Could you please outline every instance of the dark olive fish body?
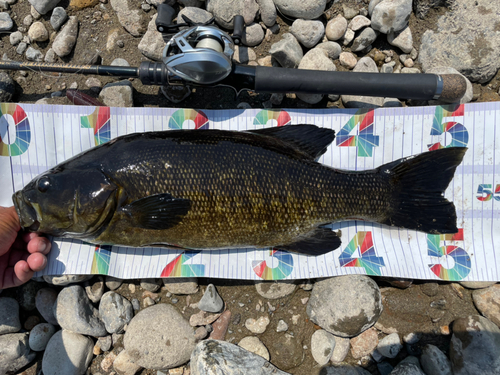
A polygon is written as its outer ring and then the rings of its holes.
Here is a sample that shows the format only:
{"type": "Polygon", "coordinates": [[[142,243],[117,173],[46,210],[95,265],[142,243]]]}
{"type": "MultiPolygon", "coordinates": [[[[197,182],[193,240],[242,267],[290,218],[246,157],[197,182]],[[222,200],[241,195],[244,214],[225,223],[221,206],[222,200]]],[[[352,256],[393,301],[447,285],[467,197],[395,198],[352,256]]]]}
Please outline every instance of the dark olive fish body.
{"type": "Polygon", "coordinates": [[[94,243],[130,246],[169,245],[185,248],[200,249],[279,246],[284,249],[311,254],[325,253],[339,246],[341,242],[334,232],[320,226],[336,221],[354,218],[436,233],[456,232],[456,216],[453,204],[445,200],[442,195],[466,149],[444,149],[425,154],[391,163],[374,170],[359,172],[336,170],[315,162],[334,138],[333,131],[306,125],[298,125],[250,132],[235,132],[214,130],[172,131],[126,135],[78,155],[36,178],[21,192],[15,193],[14,200],[23,226],[42,232],[64,237],[71,237],[94,243]],[[440,181],[424,176],[442,169],[447,171],[440,181]]]}

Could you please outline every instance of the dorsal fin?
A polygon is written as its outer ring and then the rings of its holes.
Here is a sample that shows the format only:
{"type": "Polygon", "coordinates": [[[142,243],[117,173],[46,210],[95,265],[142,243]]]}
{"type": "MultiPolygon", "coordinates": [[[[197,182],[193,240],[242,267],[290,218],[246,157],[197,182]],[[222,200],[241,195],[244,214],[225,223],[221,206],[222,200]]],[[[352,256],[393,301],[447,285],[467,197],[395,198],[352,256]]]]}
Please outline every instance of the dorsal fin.
{"type": "Polygon", "coordinates": [[[263,129],[249,130],[248,132],[274,137],[278,138],[292,145],[296,148],[316,159],[326,152],[326,150],[335,137],[335,131],[331,129],[321,128],[315,125],[299,124],[301,125],[292,125],[280,127],[264,128],[263,129]]]}

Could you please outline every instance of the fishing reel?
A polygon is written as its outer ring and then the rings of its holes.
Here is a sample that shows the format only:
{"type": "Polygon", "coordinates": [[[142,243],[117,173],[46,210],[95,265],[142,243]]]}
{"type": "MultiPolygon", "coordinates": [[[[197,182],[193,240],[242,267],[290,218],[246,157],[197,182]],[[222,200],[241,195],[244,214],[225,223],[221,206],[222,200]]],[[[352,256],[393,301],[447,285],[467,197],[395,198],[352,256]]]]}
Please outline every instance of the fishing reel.
{"type": "Polygon", "coordinates": [[[164,36],[172,31],[179,30],[176,34],[170,36],[162,55],[163,62],[169,72],[169,84],[184,84],[186,81],[202,85],[210,85],[221,81],[232,72],[232,64],[231,60],[234,53],[234,46],[240,42],[243,25],[243,16],[235,16],[235,24],[236,32],[231,36],[215,26],[208,24],[213,22],[213,18],[205,24],[196,24],[187,17],[183,16],[185,23],[171,24],[174,10],[166,4],[160,4],[156,22],[157,28],[164,36]]]}

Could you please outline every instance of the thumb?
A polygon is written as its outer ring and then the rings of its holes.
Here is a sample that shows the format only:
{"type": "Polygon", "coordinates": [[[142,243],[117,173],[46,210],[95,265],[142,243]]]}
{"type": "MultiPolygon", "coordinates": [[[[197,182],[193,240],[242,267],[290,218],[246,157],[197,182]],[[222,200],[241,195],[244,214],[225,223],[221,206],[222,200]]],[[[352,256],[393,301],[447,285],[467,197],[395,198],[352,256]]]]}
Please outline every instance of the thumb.
{"type": "Polygon", "coordinates": [[[10,249],[16,238],[18,233],[21,229],[19,219],[15,209],[12,205],[11,207],[0,207],[0,255],[4,254],[10,249]]]}

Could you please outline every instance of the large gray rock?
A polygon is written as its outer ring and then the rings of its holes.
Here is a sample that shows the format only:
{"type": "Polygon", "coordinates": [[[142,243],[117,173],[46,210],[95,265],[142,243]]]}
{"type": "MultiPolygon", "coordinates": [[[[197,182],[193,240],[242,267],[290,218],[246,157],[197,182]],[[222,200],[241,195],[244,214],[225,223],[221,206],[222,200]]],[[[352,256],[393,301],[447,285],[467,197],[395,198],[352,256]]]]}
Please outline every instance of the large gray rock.
{"type": "Polygon", "coordinates": [[[378,35],[378,33],[370,27],[367,27],[361,32],[359,36],[354,39],[351,49],[354,52],[358,52],[363,50],[372,44],[376,39],[378,35]]]}
{"type": "MultiPolygon", "coordinates": [[[[156,23],[157,14],[155,14],[151,20],[148,25],[147,31],[141,40],[138,46],[139,51],[145,56],[152,60],[158,61],[162,60],[162,53],[166,45],[161,33],[157,31],[155,21],[156,23]]],[[[189,11],[184,13],[190,16],[189,11]]],[[[184,10],[190,8],[185,8],[184,10]]]]}
{"type": "Polygon", "coordinates": [[[295,18],[309,19],[313,19],[318,18],[322,14],[325,9],[326,4],[326,0],[274,0],[274,2],[279,11],[285,15],[295,18]]]}
{"type": "Polygon", "coordinates": [[[28,342],[28,333],[16,333],[12,334],[0,335],[0,374],[13,373],[25,366],[35,358],[36,354],[30,350],[28,342]]]}
{"type": "Polygon", "coordinates": [[[197,345],[192,353],[191,358],[190,367],[192,375],[220,375],[224,374],[267,375],[287,375],[287,373],[280,370],[259,355],[252,353],[236,345],[227,342],[209,339],[202,341],[197,345]]]}
{"type": "MultiPolygon", "coordinates": [[[[185,23],[183,16],[187,17],[191,20],[196,23],[201,23],[206,24],[213,16],[211,13],[203,9],[195,7],[184,7],[177,15],[177,23],[185,23]]],[[[156,14],[152,20],[152,21],[156,19],[156,14]]],[[[153,29],[156,30],[156,28],[153,29]]],[[[150,24],[151,26],[151,21],[150,24]]],[[[149,26],[148,29],[149,31],[149,26]]]]}
{"type": "Polygon", "coordinates": [[[42,15],[46,14],[56,7],[60,0],[29,0],[30,4],[34,7],[36,11],[42,15]]]}
{"type": "Polygon", "coordinates": [[[496,375],[500,374],[500,357],[498,354],[500,351],[500,328],[486,318],[477,315],[473,315],[466,318],[459,318],[453,322],[453,332],[450,349],[450,358],[454,375],[468,375],[472,374],[491,375],[496,375]]]}
{"type": "MultiPolygon", "coordinates": [[[[377,108],[382,106],[384,101],[383,97],[354,96],[354,95],[342,95],[341,97],[343,102],[346,107],[353,108],[377,108]]],[[[367,72],[378,73],[378,69],[376,64],[374,60],[369,56],[365,56],[359,60],[353,70],[355,72],[367,72]]]]}
{"type": "Polygon", "coordinates": [[[314,21],[298,19],[293,22],[293,23],[290,29],[291,34],[295,36],[298,41],[306,48],[311,48],[315,46],[323,38],[325,31],[325,27],[321,21],[314,21]]]}
{"type": "Polygon", "coordinates": [[[5,12],[0,12],[0,31],[8,31],[12,29],[14,25],[14,23],[9,14],[5,12]]]}
{"type": "Polygon", "coordinates": [[[435,66],[446,66],[453,67],[472,81],[482,83],[488,82],[496,73],[500,66],[500,60],[497,53],[500,48],[500,33],[490,26],[498,22],[498,14],[500,14],[500,2],[485,0],[462,0],[460,5],[452,12],[447,12],[439,18],[436,32],[429,30],[422,35],[419,57],[424,72],[435,66]]]}
{"type": "Polygon", "coordinates": [[[56,54],[60,57],[64,57],[70,54],[76,42],[78,34],[78,20],[76,16],[71,16],[66,24],[60,32],[56,37],[53,43],[52,48],[56,54]]]}
{"type": "MultiPolygon", "coordinates": [[[[319,48],[315,48],[306,53],[299,65],[298,69],[314,70],[325,71],[336,71],[336,67],[334,63],[328,58],[327,53],[324,49],[319,48]]],[[[315,104],[321,101],[324,95],[320,94],[301,94],[297,93],[297,97],[303,101],[310,104],[315,104]]]]}
{"type": "Polygon", "coordinates": [[[68,16],[64,8],[62,7],[56,7],[53,11],[51,16],[50,19],[50,23],[53,28],[57,31],[64,23],[67,20],[68,16]]]}
{"type": "Polygon", "coordinates": [[[91,361],[93,354],[93,343],[91,339],[82,335],[65,330],[60,330],[53,335],[48,343],[43,356],[42,365],[43,375],[81,375],[85,373],[91,361]]]}
{"type": "Polygon", "coordinates": [[[207,5],[207,11],[214,15],[216,23],[227,29],[234,29],[234,17],[237,15],[242,15],[246,25],[252,24],[259,10],[259,7],[255,0],[236,0],[228,2],[227,0],[211,0],[207,5]]]}
{"type": "Polygon", "coordinates": [[[380,291],[377,285],[372,279],[367,276],[361,275],[350,275],[331,278],[316,282],[313,289],[307,306],[306,311],[311,320],[327,331],[335,335],[343,337],[352,337],[357,335],[371,327],[376,321],[380,315],[383,309],[380,291]],[[348,293],[344,292],[347,290],[351,291],[348,293]]]}
{"type": "Polygon", "coordinates": [[[17,332],[21,329],[21,325],[19,315],[19,306],[18,302],[14,299],[9,297],[0,297],[0,335],[9,333],[13,333],[17,332]]]}
{"type": "Polygon", "coordinates": [[[256,23],[252,23],[244,28],[244,31],[242,36],[242,40],[243,44],[250,47],[259,45],[262,41],[264,38],[264,31],[260,25],[260,24],[256,23]]]}
{"type": "Polygon", "coordinates": [[[405,53],[409,54],[413,48],[413,39],[410,27],[409,26],[402,30],[403,31],[389,33],[387,36],[388,43],[401,49],[405,53]]]}
{"type": "Polygon", "coordinates": [[[483,315],[494,323],[498,326],[500,326],[500,284],[495,284],[488,288],[476,290],[472,293],[474,303],[476,307],[483,315]]]}
{"type": "Polygon", "coordinates": [[[346,19],[342,15],[338,15],[338,16],[331,20],[327,23],[325,32],[327,39],[332,41],[336,41],[342,38],[346,32],[348,24],[346,19]]]}
{"type": "Polygon", "coordinates": [[[388,34],[392,32],[397,32],[404,29],[408,24],[408,23],[412,9],[412,0],[381,0],[373,9],[371,16],[371,27],[375,30],[382,32],[380,33],[388,34]]]}
{"type": "Polygon", "coordinates": [[[145,12],[141,10],[140,6],[136,2],[132,0],[110,0],[110,3],[113,9],[116,13],[120,23],[132,36],[137,37],[142,36],[146,32],[149,20],[149,18],[145,12]]]}
{"type": "Polygon", "coordinates": [[[188,321],[171,305],[167,304],[159,304],[147,308],[139,312],[130,322],[124,337],[124,346],[128,353],[137,365],[150,369],[163,370],[180,366],[188,361],[195,346],[195,341],[194,332],[188,321]]]}
{"type": "Polygon", "coordinates": [[[54,308],[54,315],[62,328],[73,332],[98,337],[107,335],[105,326],[100,317],[98,310],[94,308],[87,296],[85,291],[80,285],[75,285],[64,288],[59,294],[54,308]]]}
{"type": "Polygon", "coordinates": [[[303,56],[303,52],[301,47],[297,40],[291,33],[286,33],[282,35],[282,40],[272,45],[269,52],[273,58],[277,60],[282,67],[289,68],[294,68],[298,67],[303,56]]]}
{"type": "Polygon", "coordinates": [[[103,322],[104,322],[106,329],[109,333],[122,333],[125,325],[129,323],[133,316],[133,308],[131,303],[127,299],[112,291],[108,291],[102,297],[99,306],[99,313],[103,322]]]}

